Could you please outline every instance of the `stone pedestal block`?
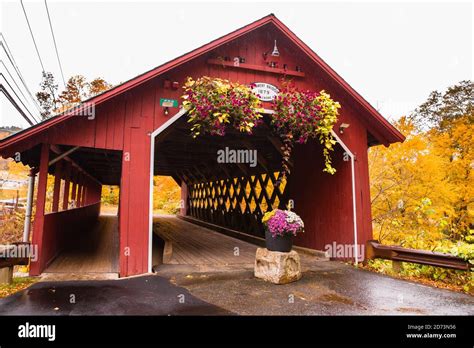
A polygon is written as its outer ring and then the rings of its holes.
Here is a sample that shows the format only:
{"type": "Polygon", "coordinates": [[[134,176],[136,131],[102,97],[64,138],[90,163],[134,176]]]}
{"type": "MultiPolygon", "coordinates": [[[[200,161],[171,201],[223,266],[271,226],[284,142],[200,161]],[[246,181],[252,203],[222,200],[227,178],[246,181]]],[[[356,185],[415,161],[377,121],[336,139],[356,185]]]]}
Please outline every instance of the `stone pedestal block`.
{"type": "Polygon", "coordinates": [[[255,277],[277,284],[284,284],[296,281],[300,279],[302,275],[301,272],[301,267],[299,254],[293,250],[289,252],[282,252],[270,251],[265,248],[258,248],[256,254],[255,266],[254,271],[255,277]]]}

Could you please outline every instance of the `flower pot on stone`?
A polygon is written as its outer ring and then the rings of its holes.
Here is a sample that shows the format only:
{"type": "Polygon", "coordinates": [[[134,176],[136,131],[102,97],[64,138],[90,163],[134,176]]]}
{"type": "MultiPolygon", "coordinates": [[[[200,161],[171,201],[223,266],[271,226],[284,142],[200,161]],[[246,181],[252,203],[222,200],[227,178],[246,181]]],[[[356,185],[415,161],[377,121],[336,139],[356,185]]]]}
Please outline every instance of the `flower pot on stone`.
{"type": "Polygon", "coordinates": [[[266,228],[265,233],[266,248],[271,251],[286,252],[290,252],[292,248],[293,242],[293,236],[289,234],[286,234],[282,236],[275,236],[274,238],[269,230],[267,229],[266,228]]]}
{"type": "Polygon", "coordinates": [[[304,232],[304,224],[301,218],[296,213],[286,210],[274,209],[274,210],[266,212],[262,218],[262,222],[265,229],[266,248],[270,251],[285,252],[287,253],[291,251],[293,242],[293,237],[300,233],[304,232]]]}

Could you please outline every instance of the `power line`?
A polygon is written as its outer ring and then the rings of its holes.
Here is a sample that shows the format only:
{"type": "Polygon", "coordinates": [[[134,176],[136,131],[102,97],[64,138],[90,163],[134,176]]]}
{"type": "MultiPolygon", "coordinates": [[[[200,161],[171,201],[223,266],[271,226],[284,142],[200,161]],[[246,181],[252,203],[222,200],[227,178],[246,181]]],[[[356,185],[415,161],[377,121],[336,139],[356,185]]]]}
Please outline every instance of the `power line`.
{"type": "MultiPolygon", "coordinates": [[[[25,95],[22,90],[18,85],[16,81],[13,77],[9,70],[3,61],[3,60],[0,59],[0,61],[3,66],[13,82],[23,97],[26,103],[27,101],[27,104],[29,100],[25,95]]],[[[22,103],[31,115],[33,116],[34,115],[30,112],[29,108],[27,108],[25,104],[22,103]]],[[[3,76],[6,82],[9,84],[5,76],[3,76]]],[[[37,121],[38,123],[38,121],[35,116],[34,118],[36,122],[37,121]]],[[[15,92],[13,88],[11,89],[15,92]]],[[[21,102],[21,99],[20,100],[21,102]]]]}
{"type": "MultiPolygon", "coordinates": [[[[37,103],[31,92],[25,82],[21,73],[18,69],[14,61],[13,57],[10,57],[6,49],[5,50],[5,45],[0,40],[0,47],[1,45],[4,50],[6,54],[7,52],[7,56],[15,70],[27,92],[31,99],[32,103],[41,114],[41,109],[37,103]]],[[[5,67],[8,73],[11,75],[9,71],[6,67],[3,61],[2,62],[2,63],[5,67]]],[[[17,85],[15,80],[13,77],[12,79],[15,83],[17,85]]],[[[21,93],[21,89],[19,89],[20,91],[21,93]]]]}
{"type": "Polygon", "coordinates": [[[20,0],[27,23],[36,51],[42,68],[43,74],[45,71],[44,66],[38,49],[33,33],[32,29],[29,22],[27,14],[25,8],[23,4],[23,0],[20,0]]]}
{"type": "Polygon", "coordinates": [[[2,92],[7,98],[10,102],[17,110],[26,121],[32,126],[35,124],[27,117],[27,116],[23,111],[18,105],[16,102],[11,96],[8,91],[4,88],[3,84],[0,83],[0,92],[2,92]]]}
{"type": "Polygon", "coordinates": [[[5,37],[4,37],[3,33],[0,33],[0,35],[3,39],[0,43],[14,69],[23,85],[38,111],[41,112],[41,109],[38,104],[36,99],[33,95],[28,87],[18,66],[9,47],[5,37]]]}
{"type": "Polygon", "coordinates": [[[48,7],[47,2],[48,1],[44,0],[45,5],[49,23],[53,40],[55,48],[57,58],[59,65],[62,78],[64,86],[66,89],[66,84],[64,76],[61,62],[59,57],[58,50],[57,46],[53,29],[50,16],[48,7]]]}
{"type": "MultiPolygon", "coordinates": [[[[28,113],[29,113],[32,119],[37,123],[37,121],[33,115],[26,106],[20,98],[16,92],[10,84],[3,74],[4,73],[0,73],[0,75],[5,81],[11,90],[12,91],[28,113]]],[[[3,84],[2,85],[3,87],[3,84]]]]}
{"type": "Polygon", "coordinates": [[[21,94],[23,96],[24,100],[28,102],[29,99],[27,98],[26,97],[22,90],[18,85],[16,81],[13,77],[9,70],[3,61],[3,60],[0,59],[0,61],[3,66],[13,82],[21,94]]]}

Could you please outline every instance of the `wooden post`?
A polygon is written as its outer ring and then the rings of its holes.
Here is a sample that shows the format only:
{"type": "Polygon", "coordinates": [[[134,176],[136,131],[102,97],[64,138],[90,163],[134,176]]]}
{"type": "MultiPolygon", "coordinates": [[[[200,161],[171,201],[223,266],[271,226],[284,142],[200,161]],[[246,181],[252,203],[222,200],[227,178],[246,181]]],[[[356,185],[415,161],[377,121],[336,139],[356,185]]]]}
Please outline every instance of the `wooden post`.
{"type": "Polygon", "coordinates": [[[38,257],[36,261],[32,261],[30,265],[30,275],[33,276],[39,275],[43,270],[45,260],[43,260],[43,246],[44,224],[44,218],[46,199],[46,197],[49,156],[49,144],[42,144],[40,158],[38,185],[37,192],[36,207],[32,240],[33,246],[37,245],[38,249],[38,257]]]}
{"type": "Polygon", "coordinates": [[[69,196],[70,186],[71,176],[72,166],[70,162],[66,162],[64,173],[65,177],[64,193],[63,198],[62,210],[66,210],[68,209],[69,201],[69,196]]]}
{"type": "Polygon", "coordinates": [[[87,189],[88,183],[88,179],[84,174],[82,183],[83,182],[82,186],[80,199],[81,201],[81,206],[83,206],[87,205],[87,202],[85,200],[85,193],[87,189]]]}
{"type": "Polygon", "coordinates": [[[77,188],[77,181],[78,177],[76,169],[73,167],[71,167],[71,178],[73,185],[72,183],[71,201],[74,202],[74,206],[77,206],[76,198],[77,188]]]}
{"type": "Polygon", "coordinates": [[[375,254],[372,242],[374,242],[378,243],[378,241],[374,240],[368,240],[366,243],[365,252],[365,256],[364,261],[366,264],[368,260],[374,259],[376,255],[375,254]]]}
{"type": "Polygon", "coordinates": [[[181,198],[180,215],[186,216],[187,215],[188,197],[188,189],[186,184],[183,179],[181,183],[181,198]]]}
{"type": "Polygon", "coordinates": [[[89,196],[88,192],[90,189],[90,181],[88,177],[85,177],[84,187],[83,188],[81,201],[83,206],[87,205],[88,203],[88,196],[89,196]]]}
{"type": "Polygon", "coordinates": [[[60,192],[60,187],[62,176],[63,163],[64,162],[60,161],[56,163],[55,170],[55,175],[54,186],[53,195],[52,212],[57,212],[59,208],[60,192]]]}
{"type": "Polygon", "coordinates": [[[12,284],[13,282],[13,266],[8,267],[0,268],[0,285],[3,284],[12,284]]]}
{"type": "Polygon", "coordinates": [[[149,227],[149,202],[146,198],[150,191],[150,179],[144,180],[143,173],[150,173],[146,175],[151,175],[150,166],[150,151],[151,145],[150,138],[143,130],[136,128],[131,129],[125,140],[122,164],[120,192],[120,218],[119,222],[120,242],[120,277],[145,273],[149,271],[149,262],[151,265],[151,260],[149,260],[149,244],[150,240],[149,227]]]}
{"type": "Polygon", "coordinates": [[[85,194],[87,189],[88,183],[87,177],[84,174],[83,177],[81,188],[81,197],[80,195],[81,206],[85,206],[86,204],[85,198],[86,194],[85,194]]]}
{"type": "Polygon", "coordinates": [[[77,203],[77,207],[81,207],[82,205],[82,193],[84,182],[83,174],[80,172],[78,172],[78,176],[77,191],[76,195],[77,203]]]}
{"type": "Polygon", "coordinates": [[[392,268],[393,272],[397,273],[401,273],[399,272],[403,271],[403,262],[399,261],[392,260],[392,268]]]}

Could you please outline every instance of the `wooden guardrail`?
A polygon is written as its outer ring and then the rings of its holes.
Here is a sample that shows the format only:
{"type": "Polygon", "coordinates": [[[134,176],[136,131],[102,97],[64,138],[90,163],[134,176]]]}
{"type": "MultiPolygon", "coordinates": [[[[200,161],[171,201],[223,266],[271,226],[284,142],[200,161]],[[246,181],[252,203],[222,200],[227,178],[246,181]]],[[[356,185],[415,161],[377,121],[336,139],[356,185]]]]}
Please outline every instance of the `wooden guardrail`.
{"type": "Polygon", "coordinates": [[[405,248],[398,246],[383,245],[375,240],[369,240],[366,245],[366,259],[373,259],[378,258],[391,260],[397,262],[408,262],[458,270],[462,270],[467,271],[471,270],[474,266],[467,261],[458,257],[448,254],[423,250],[405,248]]]}
{"type": "Polygon", "coordinates": [[[11,267],[17,265],[28,265],[29,261],[29,257],[11,257],[8,255],[19,255],[23,254],[17,251],[20,248],[28,248],[30,243],[17,242],[19,243],[15,243],[6,245],[0,245],[0,268],[11,267]]]}
{"type": "Polygon", "coordinates": [[[29,248],[29,243],[20,242],[7,245],[0,245],[0,284],[11,284],[13,280],[13,267],[16,265],[28,265],[29,261],[29,257],[25,257],[21,256],[17,257],[11,257],[11,255],[22,255],[25,253],[20,253],[18,252],[20,248],[29,248]]]}

